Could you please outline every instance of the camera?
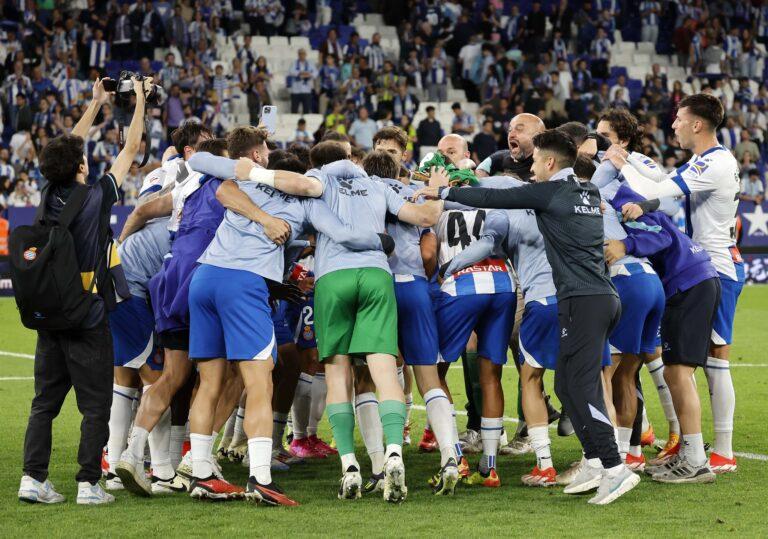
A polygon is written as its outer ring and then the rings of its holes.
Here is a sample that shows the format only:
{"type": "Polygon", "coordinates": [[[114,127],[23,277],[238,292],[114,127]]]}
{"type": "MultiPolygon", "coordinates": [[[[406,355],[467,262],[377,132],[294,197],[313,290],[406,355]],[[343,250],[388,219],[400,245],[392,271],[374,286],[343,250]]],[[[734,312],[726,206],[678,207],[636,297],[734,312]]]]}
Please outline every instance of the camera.
{"type": "MultiPolygon", "coordinates": [[[[135,95],[132,78],[136,78],[141,81],[145,80],[146,76],[139,73],[128,71],[122,71],[117,81],[106,80],[104,86],[106,90],[115,92],[115,100],[118,105],[124,105],[128,103],[131,95],[135,95]]],[[[166,97],[165,92],[161,86],[152,83],[150,90],[146,94],[146,101],[147,105],[156,106],[162,105],[166,97]]]]}

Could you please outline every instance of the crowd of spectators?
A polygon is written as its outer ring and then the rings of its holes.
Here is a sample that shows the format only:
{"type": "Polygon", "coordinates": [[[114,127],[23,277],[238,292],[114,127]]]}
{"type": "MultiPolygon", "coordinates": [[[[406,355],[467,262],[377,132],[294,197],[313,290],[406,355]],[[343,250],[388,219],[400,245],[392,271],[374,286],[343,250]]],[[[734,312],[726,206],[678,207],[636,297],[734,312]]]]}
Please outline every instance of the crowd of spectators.
{"type": "MultiPolygon", "coordinates": [[[[0,132],[0,205],[36,205],[42,180],[37,165],[37,154],[50,138],[70,131],[81,115],[93,81],[118,66],[152,74],[168,93],[164,106],[153,109],[149,135],[153,154],[145,168],[135,167],[124,187],[124,204],[132,203],[145,173],[155,167],[173,129],[187,121],[202,121],[221,135],[233,125],[228,103],[234,89],[246,97],[252,123],[257,121],[261,106],[275,103],[274,70],[264,55],[255,54],[249,37],[239,41],[227,38],[242,34],[309,36],[318,51],[303,49],[291,63],[286,80],[292,113],[322,113],[320,130],[299,121],[292,142],[310,143],[328,129],[347,134],[360,149],[369,149],[374,130],[386,125],[401,125],[409,135],[412,166],[418,159],[420,146],[433,146],[444,132],[457,132],[469,140],[475,161],[506,145],[507,124],[514,115],[524,111],[540,115],[550,127],[572,119],[592,126],[607,107],[626,107],[637,115],[645,132],[640,150],[671,169],[685,158],[672,136],[671,125],[678,101],[691,89],[714,93],[723,100],[728,117],[720,132],[721,142],[735,153],[742,166],[748,200],[762,197],[768,92],[761,67],[768,33],[768,2],[701,0],[654,1],[590,0],[509,1],[497,0],[291,0],[84,1],[4,1],[0,15],[0,132]],[[626,66],[612,63],[613,40],[618,29],[626,40],[646,40],[686,69],[686,80],[669,81],[661,65],[649,65],[645,80],[630,79],[626,66]],[[381,11],[386,24],[398,27],[399,56],[384,48],[379,32],[366,41],[350,26],[359,8],[381,11]],[[454,102],[450,124],[441,121],[431,102],[454,102]],[[234,59],[222,66],[222,47],[234,48],[234,59]],[[463,89],[466,99],[457,99],[452,89],[463,89]],[[168,53],[155,62],[155,51],[160,48],[168,53]],[[413,124],[422,106],[421,121],[413,124]]],[[[117,154],[121,109],[105,106],[89,136],[89,155],[93,175],[108,167],[117,154]]]]}

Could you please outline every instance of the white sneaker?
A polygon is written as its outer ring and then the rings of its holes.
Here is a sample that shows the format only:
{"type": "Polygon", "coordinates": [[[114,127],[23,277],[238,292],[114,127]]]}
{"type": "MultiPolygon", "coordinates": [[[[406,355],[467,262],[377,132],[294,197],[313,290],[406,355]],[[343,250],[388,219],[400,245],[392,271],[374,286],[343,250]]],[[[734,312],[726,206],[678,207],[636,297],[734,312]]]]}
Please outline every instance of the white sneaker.
{"type": "Polygon", "coordinates": [[[214,476],[218,479],[222,481],[227,481],[224,477],[222,469],[220,464],[216,460],[212,454],[209,459],[214,476]]]}
{"type": "Polygon", "coordinates": [[[127,450],[122,453],[120,461],[115,466],[115,472],[121,480],[125,489],[134,494],[145,497],[152,496],[151,484],[145,473],[143,461],[136,461],[130,452],[127,450]]]}
{"type": "Polygon", "coordinates": [[[78,487],[77,504],[84,505],[95,505],[111,503],[115,501],[115,499],[113,495],[106,492],[99,483],[93,484],[87,482],[79,482],[78,487]]]}
{"type": "Polygon", "coordinates": [[[187,484],[179,474],[175,474],[171,479],[161,479],[152,475],[151,484],[152,493],[161,495],[187,492],[187,484]]]}
{"type": "Polygon", "coordinates": [[[121,480],[115,473],[110,472],[106,475],[105,482],[105,489],[111,491],[124,490],[125,488],[121,480]]]}
{"type": "Polygon", "coordinates": [[[566,494],[579,494],[588,492],[599,487],[601,483],[601,478],[604,471],[602,467],[598,468],[592,467],[587,461],[583,461],[579,467],[579,471],[576,476],[570,484],[562,491],[566,494]]]}
{"type": "Polygon", "coordinates": [[[596,505],[606,505],[614,501],[634,488],[640,481],[640,476],[634,473],[624,465],[621,465],[621,469],[617,475],[612,475],[608,473],[603,473],[596,495],[587,502],[596,505]]]}
{"type": "Polygon", "coordinates": [[[499,441],[499,449],[498,451],[500,455],[511,455],[511,452],[509,452],[508,443],[509,443],[507,434],[505,429],[503,429],[499,441]]]}
{"type": "Polygon", "coordinates": [[[482,450],[482,440],[479,432],[472,429],[468,429],[460,436],[459,441],[462,453],[467,454],[480,453],[482,450]]]}
{"type": "Polygon", "coordinates": [[[53,484],[47,479],[42,483],[27,475],[24,475],[21,479],[18,494],[19,500],[30,503],[41,503],[50,504],[65,502],[65,497],[59,493],[55,491],[53,484]]]}
{"type": "Polygon", "coordinates": [[[568,469],[561,473],[557,474],[556,479],[557,484],[561,486],[566,486],[571,484],[578,474],[583,461],[578,461],[572,463],[568,469]]]}
{"type": "Polygon", "coordinates": [[[246,458],[248,454],[248,447],[247,440],[245,440],[235,446],[231,445],[229,446],[228,455],[229,460],[233,462],[242,462],[244,458],[246,458]]]}
{"type": "Polygon", "coordinates": [[[500,447],[499,453],[503,455],[522,455],[534,452],[530,442],[530,437],[516,434],[512,441],[508,444],[500,447]]]}
{"type": "Polygon", "coordinates": [[[385,480],[384,485],[383,498],[387,501],[393,503],[400,503],[405,500],[407,493],[407,488],[405,484],[405,473],[404,464],[401,456],[393,453],[387,460],[384,467],[385,480]]]}
{"type": "Polygon", "coordinates": [[[340,483],[338,494],[338,499],[356,499],[362,496],[361,490],[362,488],[362,477],[359,470],[354,466],[350,466],[343,474],[340,483]]]}

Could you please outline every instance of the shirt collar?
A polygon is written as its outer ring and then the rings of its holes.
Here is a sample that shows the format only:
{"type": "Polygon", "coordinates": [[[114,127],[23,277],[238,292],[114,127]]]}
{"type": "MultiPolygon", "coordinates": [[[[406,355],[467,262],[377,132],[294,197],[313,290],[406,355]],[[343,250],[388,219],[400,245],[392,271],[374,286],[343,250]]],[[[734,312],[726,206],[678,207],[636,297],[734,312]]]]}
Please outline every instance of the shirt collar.
{"type": "Polygon", "coordinates": [[[560,170],[551,177],[549,181],[554,181],[567,180],[569,176],[573,176],[574,174],[573,168],[569,167],[560,170]]]}

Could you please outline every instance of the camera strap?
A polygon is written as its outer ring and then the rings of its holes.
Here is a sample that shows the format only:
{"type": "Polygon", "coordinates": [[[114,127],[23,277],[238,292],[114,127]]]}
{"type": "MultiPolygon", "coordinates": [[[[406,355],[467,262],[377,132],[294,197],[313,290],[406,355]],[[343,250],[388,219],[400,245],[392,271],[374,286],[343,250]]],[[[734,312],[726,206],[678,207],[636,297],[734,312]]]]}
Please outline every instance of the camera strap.
{"type": "MultiPolygon", "coordinates": [[[[150,118],[147,114],[148,110],[145,106],[144,117],[144,127],[142,137],[142,139],[145,143],[145,151],[141,162],[138,166],[138,168],[142,168],[147,164],[151,151],[151,140],[149,133],[151,126],[150,118]]],[[[125,146],[124,132],[126,126],[122,125],[119,131],[119,145],[121,149],[125,146]]]]}

